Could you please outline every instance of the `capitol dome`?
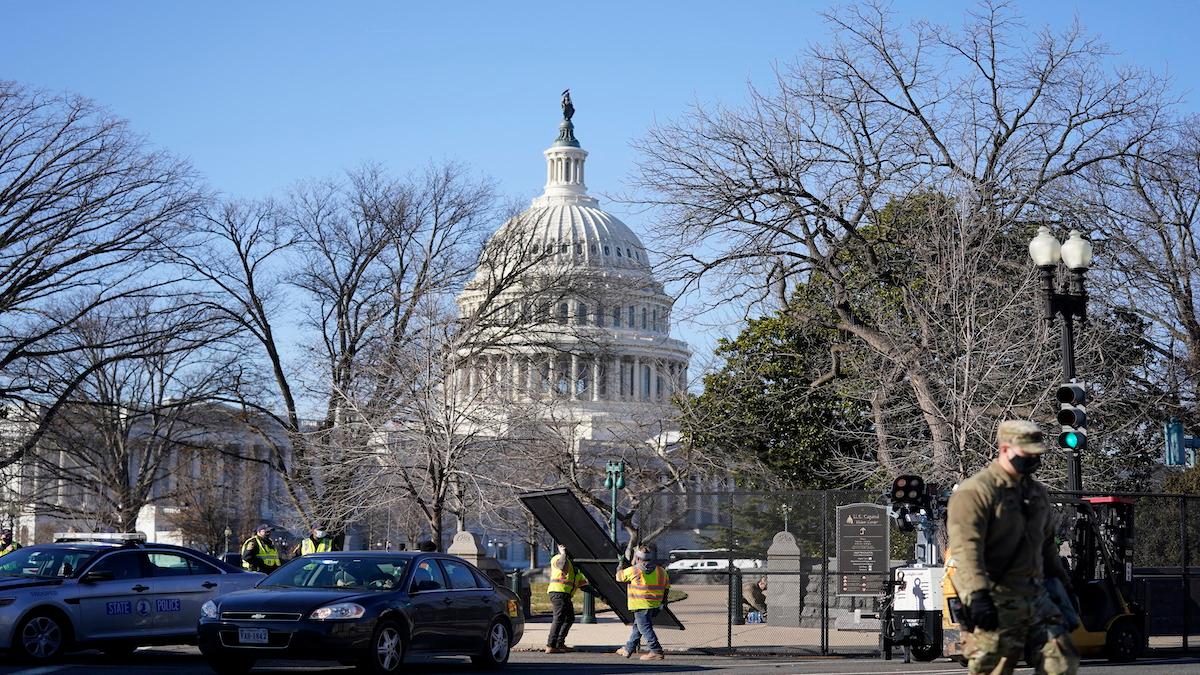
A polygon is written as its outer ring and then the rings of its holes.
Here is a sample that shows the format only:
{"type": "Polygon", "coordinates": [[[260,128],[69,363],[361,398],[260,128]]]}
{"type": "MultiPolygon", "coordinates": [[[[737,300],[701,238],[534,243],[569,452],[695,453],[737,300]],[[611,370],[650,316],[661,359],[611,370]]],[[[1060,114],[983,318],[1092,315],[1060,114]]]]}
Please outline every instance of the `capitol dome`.
{"type": "Polygon", "coordinates": [[[457,300],[462,316],[489,315],[489,325],[511,329],[492,345],[464,355],[465,365],[458,375],[463,390],[473,398],[493,396],[510,400],[547,402],[553,409],[556,420],[565,410],[575,422],[579,441],[613,441],[619,429],[629,429],[636,420],[667,420],[672,396],[686,390],[690,351],[685,343],[670,336],[670,312],[674,301],[654,277],[647,252],[640,238],[621,220],[599,208],[599,201],[587,194],[585,164],[588,154],[575,138],[569,94],[564,96],[558,139],[545,152],[546,180],[543,193],[534,199],[529,209],[503,223],[485,245],[478,269],[457,300]],[[485,302],[502,309],[489,313],[485,302]]]}
{"type": "Polygon", "coordinates": [[[533,250],[541,250],[547,254],[546,262],[606,269],[618,273],[650,274],[650,266],[647,252],[638,236],[618,218],[598,208],[596,200],[589,197],[586,201],[543,197],[536,198],[530,208],[507,222],[493,235],[493,239],[503,239],[513,236],[514,230],[519,229],[533,250]]]}

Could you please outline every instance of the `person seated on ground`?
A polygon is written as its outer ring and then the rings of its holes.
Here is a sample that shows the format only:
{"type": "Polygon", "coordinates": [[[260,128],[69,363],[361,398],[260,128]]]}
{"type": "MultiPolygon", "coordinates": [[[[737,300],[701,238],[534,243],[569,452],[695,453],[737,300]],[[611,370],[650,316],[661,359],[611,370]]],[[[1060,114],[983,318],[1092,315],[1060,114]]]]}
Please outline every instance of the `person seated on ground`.
{"type": "Polygon", "coordinates": [[[761,576],[757,580],[744,582],[742,590],[742,604],[748,606],[750,611],[760,613],[764,618],[767,613],[767,601],[765,593],[767,586],[767,580],[766,576],[761,576]]]}

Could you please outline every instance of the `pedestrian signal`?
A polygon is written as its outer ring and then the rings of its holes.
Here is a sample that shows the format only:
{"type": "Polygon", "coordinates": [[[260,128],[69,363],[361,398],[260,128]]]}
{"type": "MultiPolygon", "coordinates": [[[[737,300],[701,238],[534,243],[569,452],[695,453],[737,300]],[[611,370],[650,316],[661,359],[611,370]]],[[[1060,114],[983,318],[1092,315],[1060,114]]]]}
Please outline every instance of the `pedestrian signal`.
{"type": "Polygon", "coordinates": [[[1061,426],[1058,442],[1060,447],[1074,452],[1080,452],[1086,449],[1086,429],[1087,425],[1086,406],[1086,392],[1082,383],[1068,382],[1060,385],[1056,392],[1056,398],[1059,404],[1057,420],[1061,426]]]}
{"type": "Polygon", "coordinates": [[[925,493],[925,485],[923,479],[918,476],[908,475],[898,477],[894,480],[890,496],[892,502],[897,503],[920,504],[924,501],[925,493]]]}

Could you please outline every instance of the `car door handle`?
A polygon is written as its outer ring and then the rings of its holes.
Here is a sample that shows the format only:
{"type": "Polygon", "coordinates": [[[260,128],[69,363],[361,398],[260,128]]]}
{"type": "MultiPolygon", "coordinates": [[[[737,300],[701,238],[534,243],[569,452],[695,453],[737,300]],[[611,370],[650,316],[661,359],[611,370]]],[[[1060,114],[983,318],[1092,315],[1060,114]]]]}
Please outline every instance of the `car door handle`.
{"type": "Polygon", "coordinates": [[[145,591],[150,590],[149,587],[138,584],[132,587],[131,590],[135,591],[140,593],[145,591]]]}
{"type": "Polygon", "coordinates": [[[200,585],[206,589],[211,589],[217,587],[218,585],[217,583],[209,581],[207,581],[200,585]]]}
{"type": "Polygon", "coordinates": [[[442,602],[448,605],[452,603],[452,600],[449,598],[443,598],[442,602]]]}

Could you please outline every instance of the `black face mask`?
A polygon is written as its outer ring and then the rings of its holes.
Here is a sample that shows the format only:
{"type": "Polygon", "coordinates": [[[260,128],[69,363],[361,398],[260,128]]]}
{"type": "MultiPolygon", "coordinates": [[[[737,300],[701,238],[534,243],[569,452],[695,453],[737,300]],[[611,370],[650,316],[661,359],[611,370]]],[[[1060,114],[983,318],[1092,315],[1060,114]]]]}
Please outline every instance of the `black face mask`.
{"type": "Polygon", "coordinates": [[[1041,455],[1033,455],[1031,456],[1011,456],[1010,461],[1014,469],[1019,473],[1025,475],[1030,475],[1037,471],[1041,465],[1041,455]]]}

